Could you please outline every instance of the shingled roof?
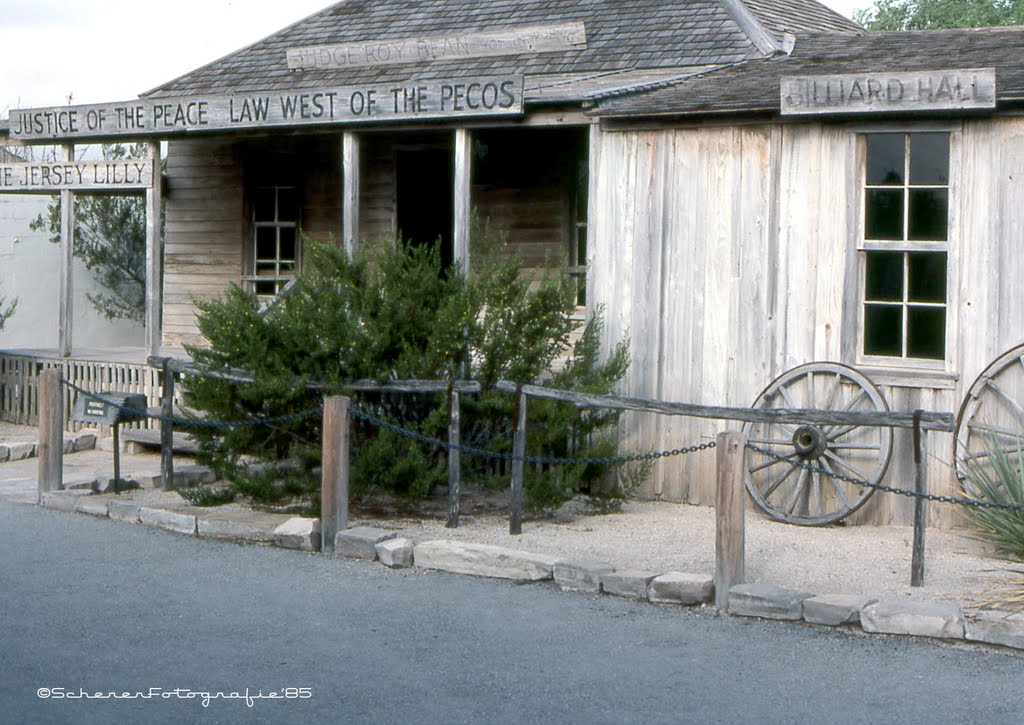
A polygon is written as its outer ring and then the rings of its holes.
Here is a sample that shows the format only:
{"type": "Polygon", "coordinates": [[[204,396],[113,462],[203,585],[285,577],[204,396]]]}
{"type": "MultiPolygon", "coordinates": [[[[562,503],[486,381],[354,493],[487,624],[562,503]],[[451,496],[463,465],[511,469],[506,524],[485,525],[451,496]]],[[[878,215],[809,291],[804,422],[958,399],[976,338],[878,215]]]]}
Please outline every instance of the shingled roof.
{"type": "Polygon", "coordinates": [[[1024,101],[1024,27],[891,32],[874,32],[861,35],[814,33],[799,35],[791,54],[747,61],[675,81],[652,90],[642,88],[595,96],[599,106],[590,113],[606,117],[676,116],[752,112],[778,112],[780,107],[780,78],[787,76],[982,68],[996,68],[996,103],[1005,104],[1024,101]]]}
{"type": "Polygon", "coordinates": [[[860,27],[812,0],[467,0],[344,0],[263,40],[165,84],[143,95],[150,97],[284,90],[305,87],[412,81],[446,77],[525,74],[528,100],[581,100],[587,92],[679,75],[681,69],[705,69],[763,57],[781,48],[783,32],[811,29],[842,33],[858,32],[860,27]],[[285,50],[289,48],[380,40],[394,40],[580,21],[586,25],[586,47],[576,50],[416,63],[294,71],[288,68],[285,50]],[[776,47],[766,47],[762,36],[767,36],[776,47]]]}

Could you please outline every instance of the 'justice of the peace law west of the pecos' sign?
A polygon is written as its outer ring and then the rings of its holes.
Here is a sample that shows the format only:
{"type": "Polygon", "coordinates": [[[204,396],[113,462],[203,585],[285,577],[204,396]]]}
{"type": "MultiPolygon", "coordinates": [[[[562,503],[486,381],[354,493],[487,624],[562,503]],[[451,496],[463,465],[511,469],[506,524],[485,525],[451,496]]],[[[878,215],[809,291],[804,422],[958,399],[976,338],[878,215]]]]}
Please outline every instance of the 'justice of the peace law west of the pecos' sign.
{"type": "Polygon", "coordinates": [[[20,141],[45,141],[137,136],[154,137],[196,132],[267,127],[364,123],[469,116],[517,115],[522,113],[523,93],[523,76],[498,76],[330,88],[310,88],[292,91],[254,92],[215,96],[143,99],[119,103],[34,109],[11,109],[10,114],[10,136],[20,141]]]}

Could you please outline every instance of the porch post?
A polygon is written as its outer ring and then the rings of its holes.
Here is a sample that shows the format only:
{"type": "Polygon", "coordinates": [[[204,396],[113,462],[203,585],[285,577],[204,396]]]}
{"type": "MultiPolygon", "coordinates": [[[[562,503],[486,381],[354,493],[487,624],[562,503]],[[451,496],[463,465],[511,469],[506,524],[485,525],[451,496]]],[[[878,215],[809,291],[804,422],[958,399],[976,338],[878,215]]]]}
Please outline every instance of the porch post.
{"type": "Polygon", "coordinates": [[[342,240],[346,254],[351,258],[356,249],[359,239],[359,205],[360,183],[359,173],[360,159],[360,147],[358,134],[350,131],[344,131],[342,138],[342,170],[343,180],[342,221],[342,240]]]}
{"type": "Polygon", "coordinates": [[[468,274],[470,263],[470,251],[469,247],[471,212],[472,135],[469,129],[457,128],[455,138],[454,181],[454,206],[453,257],[454,263],[464,274],[468,274]]]}
{"type": "Polygon", "coordinates": [[[153,186],[146,191],[146,282],[145,319],[147,356],[158,356],[161,348],[162,336],[161,314],[162,310],[162,270],[163,262],[161,246],[161,227],[160,223],[162,192],[161,153],[159,142],[148,142],[148,155],[153,165],[153,186]]]}
{"type": "MultiPolygon", "coordinates": [[[[61,264],[59,279],[58,344],[60,357],[70,357],[72,348],[73,290],[73,277],[72,273],[75,217],[74,210],[74,193],[63,189],[60,193],[60,220],[61,234],[60,238],[61,264]]],[[[62,146],[63,161],[73,163],[75,153],[73,144],[66,144],[62,146]]]]}

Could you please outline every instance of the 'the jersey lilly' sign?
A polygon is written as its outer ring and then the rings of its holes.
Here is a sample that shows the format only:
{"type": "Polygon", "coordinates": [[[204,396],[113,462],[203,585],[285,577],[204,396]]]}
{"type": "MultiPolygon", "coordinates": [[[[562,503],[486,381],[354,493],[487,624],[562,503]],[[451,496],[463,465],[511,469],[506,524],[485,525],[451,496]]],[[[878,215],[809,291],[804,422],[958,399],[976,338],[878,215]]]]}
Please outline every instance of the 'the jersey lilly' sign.
{"type": "Polygon", "coordinates": [[[785,115],[889,112],[915,112],[937,110],[985,109],[995,107],[995,71],[991,68],[886,73],[798,76],[782,77],[781,82],[781,113],[785,115]]]}
{"type": "Polygon", "coordinates": [[[0,193],[52,193],[63,190],[80,191],[120,191],[151,188],[154,180],[154,164],[151,158],[78,162],[12,163],[0,164],[0,193]]]}
{"type": "Polygon", "coordinates": [[[482,116],[520,115],[523,107],[523,76],[498,76],[326,88],[305,88],[297,90],[242,93],[228,95],[143,99],[121,103],[20,110],[10,110],[10,136],[20,141],[46,141],[138,136],[153,137],[186,133],[255,128],[321,125],[482,116]]]}

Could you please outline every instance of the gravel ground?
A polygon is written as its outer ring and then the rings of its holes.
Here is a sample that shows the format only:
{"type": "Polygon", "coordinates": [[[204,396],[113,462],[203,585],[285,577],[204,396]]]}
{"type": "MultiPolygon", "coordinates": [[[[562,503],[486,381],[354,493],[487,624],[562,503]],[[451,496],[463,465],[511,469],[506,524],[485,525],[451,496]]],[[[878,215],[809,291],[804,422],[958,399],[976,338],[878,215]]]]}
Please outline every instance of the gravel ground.
{"type": "MultiPolygon", "coordinates": [[[[771,521],[748,510],[746,518],[746,581],[768,582],[820,594],[861,594],[888,599],[946,600],[968,605],[985,599],[999,575],[992,571],[1000,563],[984,556],[983,546],[967,538],[967,530],[947,531],[927,530],[925,587],[909,587],[912,537],[912,527],[799,527],[771,521]]],[[[459,529],[446,529],[443,521],[394,520],[388,523],[413,540],[449,539],[497,545],[572,558],[603,560],[620,567],[661,573],[672,570],[713,575],[715,524],[713,508],[657,502],[630,502],[621,513],[598,516],[579,516],[524,522],[521,536],[508,535],[508,518],[489,515],[463,518],[459,529]]]]}
{"type": "MultiPolygon", "coordinates": [[[[909,587],[912,533],[910,526],[808,528],[775,523],[754,512],[748,503],[746,542],[746,581],[768,582],[820,594],[861,594],[884,598],[952,601],[966,606],[985,600],[1000,577],[1000,562],[985,557],[984,547],[968,538],[968,530],[927,530],[925,587],[909,587]]],[[[655,572],[678,571],[712,574],[714,569],[714,513],[711,508],[659,502],[629,502],[620,514],[586,515],[568,506],[553,519],[525,520],[521,536],[508,535],[508,517],[502,513],[476,513],[463,516],[459,529],[446,529],[440,516],[425,520],[394,516],[384,519],[353,519],[352,524],[391,528],[416,541],[448,539],[490,544],[571,558],[602,560],[624,568],[655,572]]],[[[182,508],[189,505],[176,494],[159,491],[138,491],[126,495],[143,499],[146,504],[182,508]]],[[[65,466],[107,469],[110,454],[98,451],[67,456],[65,466]]],[[[0,479],[15,473],[15,467],[26,469],[19,487],[29,486],[34,499],[34,461],[0,464],[0,479]]],[[[159,470],[158,455],[125,457],[123,471],[159,470]]],[[[35,440],[36,429],[0,423],[0,440],[35,440]]],[[[219,510],[240,510],[242,506],[235,504],[219,510]]]]}
{"type": "Polygon", "coordinates": [[[20,443],[34,441],[38,439],[38,433],[35,427],[22,426],[0,421],[0,442],[8,441],[20,443]]]}

